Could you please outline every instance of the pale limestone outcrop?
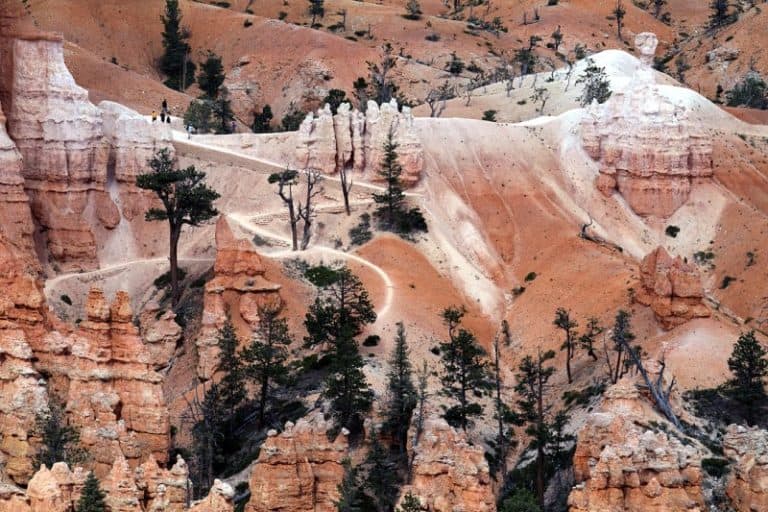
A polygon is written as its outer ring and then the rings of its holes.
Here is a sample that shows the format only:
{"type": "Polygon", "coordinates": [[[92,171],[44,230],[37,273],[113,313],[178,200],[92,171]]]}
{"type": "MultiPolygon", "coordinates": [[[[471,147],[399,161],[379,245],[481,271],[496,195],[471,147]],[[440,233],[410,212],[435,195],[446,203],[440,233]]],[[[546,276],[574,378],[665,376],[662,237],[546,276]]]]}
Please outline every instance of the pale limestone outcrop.
{"type": "Polygon", "coordinates": [[[196,342],[198,357],[197,373],[202,380],[210,379],[217,369],[219,360],[219,349],[217,343],[218,330],[224,325],[228,314],[235,325],[243,324],[249,331],[247,338],[259,325],[259,307],[270,305],[279,307],[281,303],[279,292],[280,285],[270,282],[265,276],[266,271],[259,255],[251,241],[237,238],[233,234],[226,217],[221,216],[216,225],[216,242],[217,252],[214,268],[214,278],[205,284],[204,306],[201,330],[196,342]]]}
{"type": "Polygon", "coordinates": [[[251,472],[250,483],[251,498],[245,512],[289,511],[294,512],[333,512],[337,509],[334,503],[338,498],[338,486],[342,481],[344,473],[342,462],[350,451],[345,430],[333,441],[329,441],[326,433],[333,425],[322,418],[322,412],[317,411],[293,424],[288,421],[283,432],[278,434],[271,430],[262,446],[258,459],[251,472]]]}
{"type": "Polygon", "coordinates": [[[606,391],[600,410],[590,414],[585,425],[579,433],[573,462],[576,485],[571,492],[568,502],[570,512],[618,511],[631,512],[663,511],[668,512],[704,512],[705,508],[701,484],[702,476],[701,467],[702,451],[694,446],[684,445],[678,438],[663,431],[649,427],[650,421],[662,422],[659,416],[641,401],[640,394],[632,381],[624,379],[606,391]]]}
{"type": "Polygon", "coordinates": [[[598,162],[600,171],[596,185],[607,197],[617,190],[634,212],[641,216],[668,217],[687,201],[693,184],[698,180],[709,178],[713,175],[712,142],[709,136],[695,123],[689,119],[686,107],[673,101],[663,94],[656,83],[651,65],[657,41],[653,34],[643,33],[636,37],[636,47],[641,50],[641,63],[626,91],[616,92],[602,105],[594,104],[588,108],[581,125],[582,143],[589,156],[598,162]]]}
{"type": "Polygon", "coordinates": [[[756,512],[768,510],[768,431],[756,428],[749,428],[730,424],[723,439],[723,447],[724,455],[735,462],[727,481],[726,492],[731,501],[731,505],[738,512],[756,512]]]}
{"type": "Polygon", "coordinates": [[[427,416],[423,426],[423,432],[417,444],[413,442],[415,431],[409,437],[409,449],[413,457],[412,484],[403,487],[401,494],[403,496],[410,492],[420,500],[423,508],[435,512],[452,512],[458,510],[466,512],[488,512],[495,511],[495,497],[488,466],[482,447],[469,444],[466,434],[451,427],[443,418],[436,416],[427,416]]]}
{"type": "Polygon", "coordinates": [[[369,180],[381,180],[378,174],[384,153],[383,147],[391,131],[403,170],[401,178],[406,185],[413,185],[419,180],[424,167],[424,157],[422,144],[414,127],[414,119],[409,107],[402,107],[402,113],[394,99],[389,103],[379,105],[372,101],[368,102],[365,114],[353,109],[346,103],[339,106],[336,115],[332,115],[329,105],[307,116],[299,128],[294,164],[298,169],[314,168],[326,174],[333,174],[342,169],[362,174],[369,180]]]}
{"type": "Polygon", "coordinates": [[[703,304],[704,292],[699,271],[695,265],[687,262],[678,256],[673,259],[663,247],[659,247],[644,257],[640,265],[641,279],[641,287],[635,295],[635,301],[650,307],[654,312],[656,317],[665,329],[670,329],[693,318],[710,317],[710,310],[703,304]]]}

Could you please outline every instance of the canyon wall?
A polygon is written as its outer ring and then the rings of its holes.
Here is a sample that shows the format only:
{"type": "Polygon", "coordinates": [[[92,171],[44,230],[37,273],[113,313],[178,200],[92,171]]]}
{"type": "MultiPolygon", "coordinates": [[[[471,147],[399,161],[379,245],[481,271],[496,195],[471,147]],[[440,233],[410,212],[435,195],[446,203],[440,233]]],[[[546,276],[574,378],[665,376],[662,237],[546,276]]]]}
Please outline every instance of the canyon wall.
{"type": "Polygon", "coordinates": [[[730,499],[732,507],[738,512],[751,512],[768,510],[768,431],[756,428],[748,428],[730,424],[723,439],[723,447],[724,455],[735,462],[727,480],[726,493],[730,499]]]}
{"type": "Polygon", "coordinates": [[[414,128],[413,116],[409,107],[403,107],[401,112],[395,99],[380,106],[373,101],[369,101],[364,114],[345,103],[339,106],[337,114],[333,115],[329,105],[306,117],[299,129],[294,165],[298,169],[314,168],[326,174],[334,174],[343,169],[362,175],[367,181],[382,181],[378,173],[384,157],[384,145],[391,132],[399,157],[399,162],[403,168],[401,179],[407,185],[413,185],[419,180],[424,167],[424,157],[422,144],[414,128]]]}
{"type": "Polygon", "coordinates": [[[712,143],[710,136],[698,125],[689,119],[686,106],[667,97],[655,82],[654,72],[651,66],[657,43],[655,35],[643,32],[636,37],[635,45],[641,52],[641,63],[626,91],[614,92],[604,104],[589,106],[581,125],[582,143],[589,156],[599,164],[599,173],[596,184],[599,190],[609,197],[617,190],[635,213],[642,216],[668,217],[687,201],[692,186],[698,180],[710,178],[713,174],[712,143]]]}
{"type": "Polygon", "coordinates": [[[663,247],[659,247],[644,257],[640,265],[641,285],[635,296],[636,301],[651,308],[654,312],[657,319],[665,329],[670,329],[693,318],[710,317],[710,310],[703,304],[704,292],[700,274],[696,265],[684,261],[680,256],[672,258],[663,247]]]}
{"type": "Polygon", "coordinates": [[[664,421],[643,402],[634,383],[625,378],[605,392],[600,410],[590,414],[586,423],[579,433],[574,458],[574,473],[576,484],[568,499],[570,512],[618,511],[631,512],[666,511],[704,511],[704,498],[701,485],[702,475],[701,467],[702,451],[692,445],[684,444],[674,435],[659,427],[664,421]]]}
{"type": "Polygon", "coordinates": [[[279,293],[280,285],[270,282],[265,276],[265,268],[253,243],[249,240],[236,238],[233,233],[225,216],[220,216],[217,222],[215,236],[217,252],[214,267],[214,277],[205,284],[203,317],[200,332],[196,340],[198,359],[197,374],[203,380],[211,379],[219,364],[218,332],[229,317],[237,329],[249,339],[259,325],[259,308],[267,306],[280,308],[282,304],[279,293]]]}

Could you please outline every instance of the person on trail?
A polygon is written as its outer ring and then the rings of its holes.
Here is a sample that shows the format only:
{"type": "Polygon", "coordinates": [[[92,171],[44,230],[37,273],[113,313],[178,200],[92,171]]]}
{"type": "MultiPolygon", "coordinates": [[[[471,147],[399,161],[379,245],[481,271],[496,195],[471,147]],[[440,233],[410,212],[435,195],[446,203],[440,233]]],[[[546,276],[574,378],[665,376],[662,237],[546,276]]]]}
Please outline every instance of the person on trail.
{"type": "Polygon", "coordinates": [[[166,112],[166,123],[170,124],[171,122],[171,114],[169,108],[166,112]]]}
{"type": "Polygon", "coordinates": [[[168,107],[167,100],[165,99],[163,99],[162,104],[162,110],[166,112],[168,112],[168,107]]]}
{"type": "Polygon", "coordinates": [[[165,123],[166,113],[164,109],[160,111],[160,121],[161,123],[165,123]]]}
{"type": "Polygon", "coordinates": [[[231,129],[230,133],[235,133],[236,131],[236,122],[237,121],[233,120],[231,122],[231,129]]]}
{"type": "Polygon", "coordinates": [[[154,123],[157,119],[157,113],[154,109],[151,114],[152,123],[154,123]]]}
{"type": "Polygon", "coordinates": [[[193,131],[193,127],[191,123],[188,123],[187,126],[188,139],[191,139],[191,135],[193,131]]]}

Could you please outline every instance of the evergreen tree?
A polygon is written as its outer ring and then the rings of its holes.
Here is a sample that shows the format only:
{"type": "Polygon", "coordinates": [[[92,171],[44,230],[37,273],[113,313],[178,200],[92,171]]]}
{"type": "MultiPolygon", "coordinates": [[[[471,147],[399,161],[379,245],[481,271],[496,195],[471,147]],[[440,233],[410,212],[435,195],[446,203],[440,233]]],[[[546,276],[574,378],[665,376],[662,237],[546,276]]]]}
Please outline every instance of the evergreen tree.
{"type": "Polygon", "coordinates": [[[259,426],[264,426],[270,389],[270,385],[274,382],[280,382],[285,380],[287,370],[285,363],[288,357],[287,347],[293,342],[291,337],[286,319],[279,317],[279,307],[272,305],[268,305],[259,308],[259,328],[251,343],[244,353],[244,358],[248,362],[247,371],[250,378],[259,385],[259,426]]]}
{"type": "Polygon", "coordinates": [[[254,120],[252,126],[252,131],[255,133],[267,133],[271,131],[271,127],[270,124],[274,116],[270,105],[265,105],[260,113],[255,111],[254,116],[254,120]]]}
{"type": "Polygon", "coordinates": [[[741,335],[736,343],[728,360],[728,366],[734,377],[730,382],[731,392],[735,399],[744,404],[747,410],[747,421],[750,425],[754,423],[755,410],[766,400],[764,381],[768,373],[768,362],[766,349],[757,341],[754,330],[741,335]]]}
{"type": "Polygon", "coordinates": [[[218,97],[220,89],[224,82],[225,78],[221,57],[209,50],[206,59],[201,65],[197,81],[200,88],[204,93],[206,97],[214,100],[218,97]]]}
{"type": "Polygon", "coordinates": [[[174,162],[167,148],[162,148],[149,160],[150,172],[137,176],[136,185],[140,188],[153,191],[162,202],[163,208],[150,208],[145,215],[146,221],[168,221],[170,241],[170,265],[172,300],[174,307],[178,304],[180,297],[177,250],[183,226],[197,227],[219,214],[212,203],[221,196],[205,184],[205,173],[196,171],[194,165],[183,169],[174,169],[174,162]]]}
{"type": "Polygon", "coordinates": [[[584,89],[580,98],[580,103],[582,107],[589,105],[594,101],[601,104],[608,100],[612,93],[610,86],[610,82],[603,67],[598,66],[591,58],[587,60],[587,66],[583,74],[579,76],[576,83],[585,83],[584,89]]]}
{"type": "Polygon", "coordinates": [[[440,343],[441,359],[443,366],[443,371],[441,378],[444,393],[459,403],[455,406],[450,408],[446,412],[446,419],[452,424],[461,428],[466,431],[471,416],[478,416],[482,414],[483,408],[480,403],[472,401],[471,397],[486,394],[490,386],[490,382],[487,364],[483,359],[485,354],[483,350],[478,344],[473,334],[469,331],[460,327],[461,321],[465,313],[464,308],[449,307],[444,310],[441,315],[448,330],[449,337],[447,341],[440,343]]]}
{"type": "Polygon", "coordinates": [[[397,512],[421,512],[422,508],[420,500],[410,491],[403,497],[400,507],[398,507],[397,512]]]}
{"type": "Polygon", "coordinates": [[[228,89],[226,87],[222,87],[216,99],[212,101],[212,111],[213,115],[218,121],[218,126],[217,133],[222,134],[232,133],[232,121],[234,121],[234,114],[231,107],[231,102],[228,89]]]}
{"type": "Polygon", "coordinates": [[[76,512],[107,512],[108,510],[105,500],[105,494],[101,489],[98,480],[91,470],[87,477],[82,490],[80,498],[77,503],[76,512]]]}
{"type": "Polygon", "coordinates": [[[161,18],[165,29],[162,34],[162,42],[164,49],[160,62],[160,69],[168,78],[164,85],[177,90],[184,90],[194,81],[195,67],[194,63],[189,60],[190,47],[187,43],[188,35],[181,27],[181,14],[179,9],[178,0],[165,0],[165,15],[161,18]]]}
{"type": "Polygon", "coordinates": [[[418,0],[408,0],[405,7],[406,9],[406,14],[404,17],[411,20],[417,20],[421,18],[422,12],[420,4],[418,0]]]}
{"type": "Polygon", "coordinates": [[[207,133],[211,130],[212,122],[212,116],[213,112],[212,107],[212,102],[208,100],[201,100],[192,100],[187,110],[184,115],[184,121],[185,125],[191,125],[195,128],[196,133],[203,134],[207,133]]]}
{"type": "Polygon", "coordinates": [[[735,17],[729,13],[730,6],[729,4],[729,0],[711,0],[710,6],[712,13],[710,16],[710,27],[715,28],[723,26],[733,22],[735,17]]]}
{"type": "Polygon", "coordinates": [[[618,382],[619,378],[625,374],[628,369],[625,359],[631,356],[624,347],[630,347],[631,342],[635,340],[635,335],[631,331],[631,327],[630,322],[631,318],[630,314],[621,309],[617,314],[611,338],[614,343],[614,349],[616,353],[616,365],[613,369],[612,382],[614,383],[618,382]]]}
{"type": "Polygon", "coordinates": [[[213,383],[205,393],[202,400],[197,399],[197,391],[190,407],[190,413],[194,424],[192,428],[193,451],[194,455],[192,473],[197,489],[201,490],[209,489],[214,480],[214,476],[226,459],[224,452],[227,440],[227,432],[228,424],[231,418],[227,413],[219,384],[213,383]]]}
{"type": "Polygon", "coordinates": [[[383,414],[384,418],[384,429],[391,434],[401,453],[405,453],[407,442],[407,436],[414,408],[416,407],[417,395],[412,376],[412,369],[404,326],[402,322],[398,322],[394,349],[389,361],[390,367],[387,383],[388,400],[383,414]]]}
{"type": "Polygon", "coordinates": [[[337,114],[339,106],[343,103],[347,102],[346,92],[342,90],[338,89],[331,89],[321,103],[323,104],[327,104],[330,106],[332,114],[335,115],[337,114]]]}
{"type": "Polygon", "coordinates": [[[397,152],[398,145],[394,142],[394,135],[391,129],[384,144],[384,159],[378,174],[384,179],[386,188],[384,192],[380,194],[374,193],[373,196],[375,202],[381,206],[376,209],[374,216],[378,218],[382,226],[388,230],[394,230],[398,214],[402,211],[405,198],[400,178],[402,171],[397,152]]]}
{"type": "Polygon", "coordinates": [[[79,445],[80,438],[79,431],[68,424],[61,405],[55,401],[51,399],[48,409],[39,411],[36,416],[35,427],[36,434],[41,438],[41,444],[39,450],[34,459],[34,464],[37,469],[43,465],[50,468],[57,462],[65,462],[71,467],[78,463],[83,462],[86,458],[86,452],[79,445]]]}
{"type": "Polygon", "coordinates": [[[728,106],[753,108],[758,109],[768,109],[768,85],[758,72],[748,72],[739,83],[726,93],[727,103],[728,106]]]}
{"type": "Polygon", "coordinates": [[[617,3],[613,13],[617,22],[617,34],[619,39],[622,38],[621,34],[623,26],[623,20],[626,14],[626,9],[623,7],[622,0],[617,0],[617,3]]]}
{"type": "Polygon", "coordinates": [[[346,266],[336,269],[322,266],[315,269],[322,271],[322,277],[314,280],[319,289],[317,298],[309,308],[304,323],[308,334],[305,338],[305,346],[310,347],[319,345],[328,351],[341,341],[352,340],[361,333],[364,325],[372,323],[376,320],[376,314],[367,292],[359,278],[346,266]]]}
{"type": "Polygon", "coordinates": [[[575,354],[576,348],[576,328],[578,325],[576,321],[570,319],[570,312],[562,308],[557,308],[555,316],[554,325],[563,331],[565,339],[560,348],[561,351],[566,351],[566,366],[568,382],[570,384],[573,382],[571,370],[571,361],[575,354]]]}
{"type": "Polygon", "coordinates": [[[520,423],[526,425],[525,433],[532,438],[532,446],[537,450],[536,461],[536,492],[539,505],[543,509],[544,502],[545,480],[546,448],[551,438],[550,426],[548,422],[548,418],[550,407],[545,402],[548,381],[555,371],[553,367],[545,365],[555,357],[555,351],[539,352],[536,359],[527,354],[520,363],[517,372],[515,390],[518,396],[517,404],[520,423]]]}
{"type": "Polygon", "coordinates": [[[309,0],[309,13],[312,17],[311,26],[314,27],[316,22],[317,17],[323,18],[325,13],[324,6],[324,0],[309,0]]]}
{"type": "Polygon", "coordinates": [[[237,353],[239,340],[231,319],[227,318],[222,328],[218,330],[217,343],[220,350],[218,368],[224,375],[218,385],[219,400],[226,414],[230,418],[234,416],[238,408],[246,398],[245,383],[245,369],[237,353]]]}
{"type": "Polygon", "coordinates": [[[558,25],[555,31],[551,35],[552,41],[552,46],[555,52],[557,52],[563,40],[563,35],[560,24],[558,25]]]}
{"type": "Polygon", "coordinates": [[[597,361],[598,357],[594,349],[594,342],[596,337],[603,332],[603,328],[601,327],[597,318],[592,317],[588,321],[586,330],[579,338],[579,344],[582,349],[586,351],[589,356],[595,361],[597,361]]]}
{"type": "Polygon", "coordinates": [[[364,494],[362,491],[360,480],[360,472],[358,467],[352,465],[351,461],[348,458],[341,461],[344,468],[344,476],[342,482],[338,485],[339,499],[335,503],[338,512],[368,512],[364,507],[364,494]]]}
{"type": "Polygon", "coordinates": [[[331,353],[331,363],[328,375],[325,382],[324,397],[330,400],[332,412],[337,428],[347,428],[351,433],[356,434],[362,430],[362,415],[370,410],[372,403],[373,393],[362,370],[365,365],[363,359],[360,355],[356,341],[346,335],[336,340],[331,353]]]}
{"type": "Polygon", "coordinates": [[[364,361],[360,355],[355,337],[361,333],[364,325],[375,322],[376,314],[360,279],[346,266],[336,269],[321,265],[307,270],[307,276],[318,288],[318,295],[306,314],[304,323],[308,333],[304,340],[306,347],[320,346],[330,356],[331,364],[325,383],[324,397],[330,400],[337,428],[345,427],[354,433],[360,432],[362,425],[361,415],[371,409],[372,392],[362,371],[364,361]]]}
{"type": "Polygon", "coordinates": [[[399,489],[398,482],[397,470],[396,466],[389,457],[385,448],[379,440],[378,436],[374,430],[371,435],[371,446],[365,464],[368,468],[368,474],[364,486],[366,490],[376,505],[376,509],[380,512],[387,512],[391,511],[395,503],[399,489]]]}

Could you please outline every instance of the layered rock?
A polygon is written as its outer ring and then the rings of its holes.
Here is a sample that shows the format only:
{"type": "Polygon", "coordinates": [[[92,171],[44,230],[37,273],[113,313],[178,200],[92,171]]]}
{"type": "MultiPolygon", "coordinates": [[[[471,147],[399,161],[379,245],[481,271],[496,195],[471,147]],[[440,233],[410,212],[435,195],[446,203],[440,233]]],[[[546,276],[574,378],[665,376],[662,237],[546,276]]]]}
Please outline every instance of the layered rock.
{"type": "Polygon", "coordinates": [[[177,345],[182,335],[182,329],[175,320],[176,316],[171,310],[162,312],[159,304],[155,301],[150,301],[143,309],[140,316],[141,320],[141,335],[149,354],[150,362],[155,370],[160,370],[168,367],[175,353],[177,345]]]}
{"type": "Polygon", "coordinates": [[[333,426],[324,420],[321,412],[316,412],[300,420],[294,425],[288,421],[282,434],[271,430],[261,449],[258,460],[253,467],[250,479],[251,498],[245,512],[289,511],[294,512],[332,512],[336,510],[335,502],[338,498],[338,486],[342,481],[344,473],[342,462],[350,451],[345,431],[333,441],[329,441],[326,432],[333,426]]]}
{"type": "Polygon", "coordinates": [[[22,175],[22,165],[21,156],[14,143],[9,137],[5,128],[6,120],[0,104],[0,220],[0,237],[4,238],[8,243],[15,245],[18,252],[27,255],[30,261],[36,261],[33,238],[34,225],[29,205],[29,199],[24,190],[24,181],[22,175]]]}
{"type": "Polygon", "coordinates": [[[644,257],[640,265],[641,279],[641,287],[635,295],[635,301],[650,307],[654,312],[657,319],[665,329],[670,329],[691,319],[710,316],[710,310],[703,304],[704,292],[699,271],[694,264],[688,263],[678,256],[673,258],[663,247],[659,247],[644,257]]]}
{"type": "Polygon", "coordinates": [[[768,510],[768,431],[755,428],[746,428],[742,426],[730,425],[723,439],[723,448],[725,456],[735,461],[727,482],[726,492],[731,501],[732,507],[739,512],[754,512],[768,510]]]}
{"type": "Polygon", "coordinates": [[[266,270],[256,249],[251,241],[235,237],[225,217],[221,216],[216,225],[216,242],[217,252],[214,268],[214,278],[205,284],[204,307],[201,331],[196,341],[198,356],[198,376],[202,379],[210,379],[217,369],[219,360],[219,349],[217,343],[218,330],[224,325],[228,316],[236,326],[240,326],[249,331],[248,336],[259,327],[259,308],[266,306],[280,307],[281,303],[279,292],[280,286],[267,280],[265,276],[266,270]]]}
{"type": "Polygon", "coordinates": [[[48,402],[46,388],[34,366],[34,357],[25,328],[36,332],[43,319],[41,309],[45,301],[37,286],[36,276],[27,266],[26,258],[19,257],[17,250],[0,237],[0,289],[4,290],[0,296],[0,462],[6,477],[19,484],[25,484],[33,475],[32,459],[35,452],[34,440],[29,437],[34,428],[36,415],[47,408],[48,402]]]}
{"type": "MultiPolygon", "coordinates": [[[[130,469],[125,459],[119,456],[107,475],[101,482],[100,487],[105,493],[105,501],[111,512],[182,512],[188,510],[196,512],[232,512],[234,506],[232,500],[234,493],[229,485],[216,480],[207,497],[189,507],[189,493],[191,488],[186,463],[180,457],[170,470],[160,468],[152,457],[134,471],[130,469]]],[[[5,484],[0,484],[0,512],[70,512],[75,509],[88,473],[80,466],[72,470],[64,463],[56,463],[50,470],[44,466],[36,472],[25,491],[17,487],[5,484]]]]}
{"type": "Polygon", "coordinates": [[[641,216],[668,217],[687,201],[693,184],[698,180],[711,177],[713,173],[712,144],[710,137],[695,123],[689,119],[686,107],[664,95],[655,80],[651,65],[657,42],[655,35],[646,32],[637,36],[635,44],[641,53],[641,63],[626,91],[616,92],[602,105],[594,104],[588,108],[581,126],[582,143],[590,157],[599,162],[599,174],[596,185],[609,198],[617,190],[634,212],[641,216]]]}
{"type": "Polygon", "coordinates": [[[642,402],[637,389],[631,381],[624,379],[607,390],[599,411],[591,413],[579,434],[573,461],[576,485],[568,498],[570,512],[618,511],[631,512],[666,511],[705,511],[701,483],[702,478],[701,465],[702,452],[697,447],[682,444],[677,437],[649,427],[650,421],[664,422],[642,402]]]}
{"type": "Polygon", "coordinates": [[[353,109],[346,103],[339,107],[335,116],[331,114],[330,106],[326,105],[315,114],[310,113],[300,125],[294,165],[299,169],[314,168],[326,174],[332,174],[344,169],[364,174],[367,179],[375,181],[382,179],[377,175],[384,156],[383,148],[390,132],[398,148],[399,161],[403,168],[402,181],[409,186],[415,184],[419,179],[424,167],[424,157],[422,144],[414,128],[414,120],[409,107],[403,107],[401,113],[394,98],[390,103],[379,105],[372,101],[368,102],[365,114],[353,109]]]}
{"type": "Polygon", "coordinates": [[[412,483],[403,488],[401,494],[406,495],[409,491],[420,500],[423,508],[436,512],[452,512],[458,510],[469,512],[489,512],[495,510],[495,498],[487,462],[482,447],[469,444],[466,434],[451,427],[443,418],[436,416],[429,416],[424,423],[422,435],[417,443],[413,443],[414,435],[409,436],[411,443],[409,450],[413,455],[412,483]]]}

